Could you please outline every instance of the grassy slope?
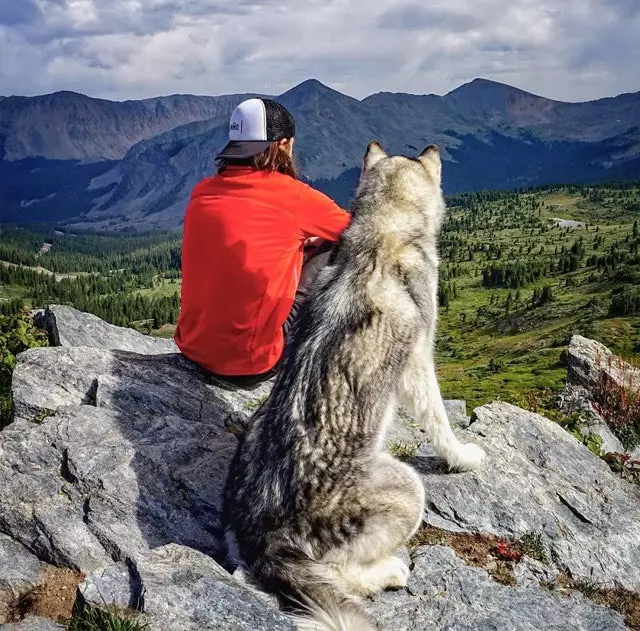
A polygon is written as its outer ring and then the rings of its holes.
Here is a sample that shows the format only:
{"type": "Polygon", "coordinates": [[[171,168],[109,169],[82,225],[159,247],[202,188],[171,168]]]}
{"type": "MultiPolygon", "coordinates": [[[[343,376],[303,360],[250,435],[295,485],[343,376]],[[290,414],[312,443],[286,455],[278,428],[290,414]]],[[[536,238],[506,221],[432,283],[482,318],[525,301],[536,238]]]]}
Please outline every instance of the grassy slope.
{"type": "MultiPolygon", "coordinates": [[[[472,407],[497,398],[519,402],[524,393],[536,389],[560,390],[566,373],[559,361],[572,333],[579,333],[598,339],[625,357],[636,355],[640,330],[640,317],[606,318],[613,283],[590,281],[591,268],[551,277],[521,288],[521,300],[513,305],[508,316],[503,311],[509,293],[515,298],[516,290],[482,288],[480,276],[474,276],[475,269],[483,267],[488,259],[483,255],[474,255],[474,261],[458,263],[463,273],[456,280],[459,298],[451,300],[449,309],[442,312],[440,320],[437,357],[442,390],[445,397],[465,398],[472,407]],[[526,307],[534,288],[552,285],[555,301],[532,310],[526,307]],[[491,294],[496,302],[493,306],[499,312],[496,318],[476,325],[471,321],[478,307],[489,306],[491,294]],[[504,363],[501,372],[492,372],[488,367],[491,360],[504,363]],[[463,312],[468,322],[462,323],[463,312]],[[568,278],[572,286],[565,286],[568,278]]],[[[556,258],[556,246],[569,248],[581,235],[586,243],[586,258],[595,251],[591,243],[596,234],[604,235],[604,242],[596,251],[602,254],[613,241],[623,241],[631,233],[634,216],[612,202],[610,207],[588,202],[578,193],[555,192],[534,195],[543,204],[539,222],[550,227],[540,235],[526,236],[517,228],[493,229],[491,221],[479,221],[472,240],[503,246],[503,261],[518,257],[518,247],[532,243],[535,254],[525,256],[531,259],[556,258]],[[567,230],[554,227],[552,217],[583,221],[588,225],[567,230]]],[[[487,204],[496,216],[503,219],[511,214],[502,202],[487,204]]],[[[451,207],[453,217],[464,211],[451,207]]],[[[467,242],[472,237],[459,235],[467,242]]],[[[443,271],[450,267],[445,260],[443,271]]]]}

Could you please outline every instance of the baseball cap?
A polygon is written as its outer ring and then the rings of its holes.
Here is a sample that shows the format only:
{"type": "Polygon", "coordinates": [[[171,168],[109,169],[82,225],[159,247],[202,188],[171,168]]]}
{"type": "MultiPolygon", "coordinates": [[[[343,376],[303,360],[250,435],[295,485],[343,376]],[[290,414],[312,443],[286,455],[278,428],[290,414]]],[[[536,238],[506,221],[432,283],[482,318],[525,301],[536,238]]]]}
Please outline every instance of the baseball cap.
{"type": "Polygon", "coordinates": [[[294,137],[295,133],[295,122],[293,117],[285,107],[273,100],[262,98],[253,98],[241,102],[232,113],[229,124],[229,142],[216,158],[243,159],[253,157],[268,148],[273,142],[294,137]]]}

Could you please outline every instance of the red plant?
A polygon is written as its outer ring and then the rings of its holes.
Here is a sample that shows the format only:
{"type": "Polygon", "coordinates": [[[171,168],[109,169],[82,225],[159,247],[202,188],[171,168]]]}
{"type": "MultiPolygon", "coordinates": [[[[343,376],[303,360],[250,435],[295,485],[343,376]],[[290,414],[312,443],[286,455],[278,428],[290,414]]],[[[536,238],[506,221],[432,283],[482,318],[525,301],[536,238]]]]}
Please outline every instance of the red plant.
{"type": "Polygon", "coordinates": [[[500,541],[494,550],[497,556],[505,560],[517,562],[521,559],[522,555],[521,551],[511,543],[506,541],[500,541]]]}
{"type": "MultiPolygon", "coordinates": [[[[626,448],[632,448],[640,442],[640,377],[636,368],[619,357],[609,356],[607,363],[607,368],[601,368],[593,393],[594,403],[594,408],[607,422],[610,427],[626,448]]],[[[598,356],[598,365],[602,367],[602,362],[598,356]]]]}

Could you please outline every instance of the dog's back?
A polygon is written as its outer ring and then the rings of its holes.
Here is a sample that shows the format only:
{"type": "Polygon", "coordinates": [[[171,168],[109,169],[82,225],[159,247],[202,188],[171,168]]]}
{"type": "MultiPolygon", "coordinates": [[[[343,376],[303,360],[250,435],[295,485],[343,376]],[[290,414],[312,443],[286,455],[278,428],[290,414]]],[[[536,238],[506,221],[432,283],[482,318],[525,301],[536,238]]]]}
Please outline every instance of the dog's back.
{"type": "Polygon", "coordinates": [[[301,313],[285,352],[282,368],[269,398],[255,414],[232,463],[225,495],[225,522],[251,575],[263,589],[278,594],[284,606],[306,606],[327,629],[371,629],[357,604],[350,599],[370,563],[358,557],[357,570],[347,568],[362,543],[384,540],[384,551],[375,552],[386,559],[387,584],[402,580],[403,570],[388,560],[394,546],[402,545],[420,523],[423,497],[422,485],[410,469],[380,452],[387,426],[392,419],[404,377],[419,344],[432,345],[437,308],[437,238],[444,208],[440,186],[440,160],[436,148],[429,148],[417,159],[387,157],[376,143],[369,146],[350,224],[301,313]]]}

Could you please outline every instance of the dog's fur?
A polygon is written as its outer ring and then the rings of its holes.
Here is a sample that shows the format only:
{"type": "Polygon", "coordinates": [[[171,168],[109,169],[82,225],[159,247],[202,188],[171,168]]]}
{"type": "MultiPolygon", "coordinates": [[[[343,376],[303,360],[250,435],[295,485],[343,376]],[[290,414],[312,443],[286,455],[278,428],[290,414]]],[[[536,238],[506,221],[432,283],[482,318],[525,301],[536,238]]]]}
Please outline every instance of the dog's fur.
{"type": "Polygon", "coordinates": [[[403,402],[423,425],[436,450],[456,471],[479,467],[485,453],[475,444],[461,444],[452,433],[437,382],[433,356],[437,311],[438,265],[437,239],[445,207],[441,191],[441,163],[438,147],[430,146],[416,158],[388,156],[375,141],[367,149],[353,210],[353,218],[303,308],[284,354],[283,364],[270,396],[252,418],[248,431],[240,440],[226,485],[223,515],[229,548],[255,585],[277,596],[282,607],[293,615],[300,629],[365,631],[373,628],[357,598],[406,583],[409,570],[393,553],[415,533],[423,516],[424,489],[414,470],[383,451],[385,435],[399,402],[403,402]]]}

